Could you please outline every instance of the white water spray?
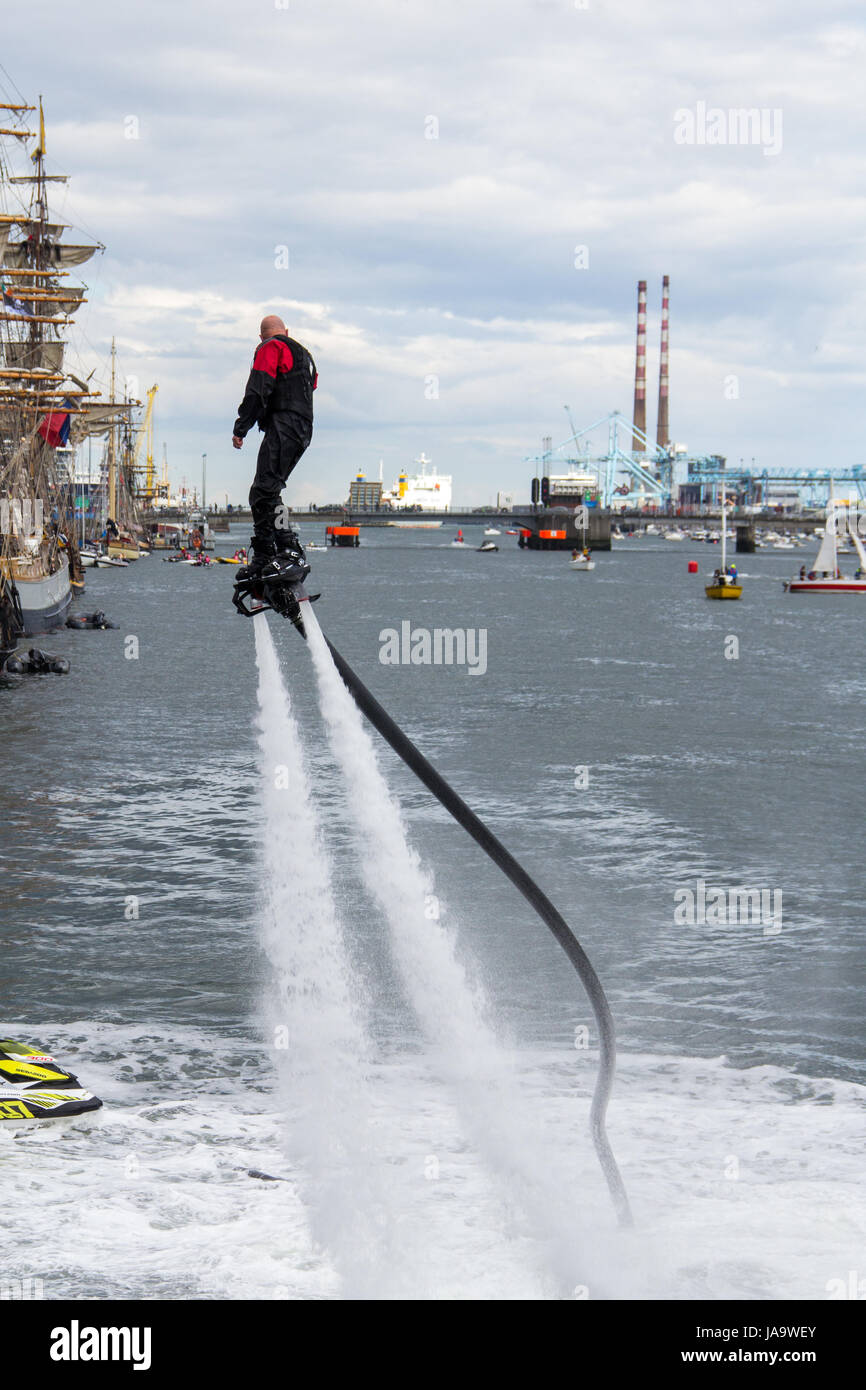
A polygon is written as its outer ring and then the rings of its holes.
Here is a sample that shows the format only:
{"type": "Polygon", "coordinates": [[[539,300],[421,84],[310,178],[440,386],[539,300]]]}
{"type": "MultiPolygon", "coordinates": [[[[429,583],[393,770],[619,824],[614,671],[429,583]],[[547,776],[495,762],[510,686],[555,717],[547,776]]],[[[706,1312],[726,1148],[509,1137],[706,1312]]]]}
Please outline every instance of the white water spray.
{"type": "Polygon", "coordinates": [[[331,746],[342,773],[366,886],[388,919],[394,952],[418,1018],[436,1049],[439,1066],[457,1101],[465,1128],[510,1198],[516,1200],[530,1220],[532,1232],[549,1244],[554,1270],[559,1280],[574,1282],[579,1254],[571,1210],[549,1174],[550,1156],[537,1136],[537,1117],[529,1114],[505,1053],[487,1024],[488,1005],[480,986],[471,984],[455,952],[453,939],[437,917],[432,879],[409,844],[400,807],[391,795],[378,766],[375,750],[360,714],[335,667],[310,605],[303,615],[331,746]]]}
{"type": "Polygon", "coordinates": [[[389,1248],[400,1199],[371,1149],[371,1098],[367,1038],[331,890],[331,869],[316,817],[299,734],[265,617],[254,618],[259,687],[259,739],[263,810],[264,901],[261,933],[263,946],[273,968],[275,989],[267,1011],[286,1108],[289,1152],[309,1214],[314,1239],[327,1248],[348,1296],[386,1296],[395,1253],[389,1248]]]}

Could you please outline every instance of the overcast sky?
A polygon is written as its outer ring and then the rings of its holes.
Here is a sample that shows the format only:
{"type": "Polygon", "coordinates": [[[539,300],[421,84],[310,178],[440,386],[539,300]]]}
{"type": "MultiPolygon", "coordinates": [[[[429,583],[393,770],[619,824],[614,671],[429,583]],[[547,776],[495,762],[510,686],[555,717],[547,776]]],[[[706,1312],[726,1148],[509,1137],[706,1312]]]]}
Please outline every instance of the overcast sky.
{"type": "Polygon", "coordinates": [[[654,435],[661,275],[671,275],[671,434],[691,450],[797,469],[863,462],[863,233],[866,198],[863,86],[866,38],[861,7],[853,3],[687,3],[679,0],[383,0],[365,6],[345,0],[151,0],[143,7],[111,0],[42,1],[4,8],[3,68],[27,98],[45,95],[49,168],[72,175],[57,209],[108,249],[79,272],[91,290],[72,340],[83,365],[105,371],[111,336],[116,335],[122,369],[144,389],[158,381],[156,438],[166,442],[173,477],[199,481],[201,453],[208,452],[208,495],[239,501],[248,491],[257,435],[237,455],[229,438],[263,312],[278,311],[318,360],[316,438],[286,493],[296,503],[342,500],[357,469],[375,477],[382,457],[387,482],[423,451],[454,478],[455,501],[484,505],[502,488],[525,498],[541,436],[567,437],[566,403],[580,426],[632,403],[636,281],[647,278],[649,303],[648,423],[654,435]],[[704,110],[763,109],[766,129],[756,143],[699,144],[704,110]]]}

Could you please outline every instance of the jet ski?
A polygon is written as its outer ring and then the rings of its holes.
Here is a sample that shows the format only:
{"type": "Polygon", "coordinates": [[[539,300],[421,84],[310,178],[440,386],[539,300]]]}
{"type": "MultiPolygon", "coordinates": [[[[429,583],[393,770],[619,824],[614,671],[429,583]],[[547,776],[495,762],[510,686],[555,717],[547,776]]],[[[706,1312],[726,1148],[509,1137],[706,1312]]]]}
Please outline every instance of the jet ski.
{"type": "Polygon", "coordinates": [[[77,1077],[64,1069],[52,1057],[41,1050],[10,1039],[0,1039],[0,1122],[48,1119],[71,1116],[101,1108],[102,1101],[82,1087],[77,1077]]]}

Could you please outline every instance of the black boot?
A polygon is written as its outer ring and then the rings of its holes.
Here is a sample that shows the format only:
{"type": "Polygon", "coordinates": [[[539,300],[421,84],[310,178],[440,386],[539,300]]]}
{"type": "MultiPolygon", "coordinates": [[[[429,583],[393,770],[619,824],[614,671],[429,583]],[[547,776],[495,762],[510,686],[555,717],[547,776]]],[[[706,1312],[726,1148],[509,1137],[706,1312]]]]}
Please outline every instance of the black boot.
{"type": "Polygon", "coordinates": [[[276,544],[273,536],[264,536],[252,535],[248,552],[247,565],[237,570],[237,579],[241,580],[252,579],[260,579],[268,568],[272,566],[276,555],[276,544]]]}
{"type": "Polygon", "coordinates": [[[276,561],[279,566],[281,575],[293,583],[301,583],[311,571],[297,533],[289,528],[277,529],[275,537],[276,551],[276,561]]]}

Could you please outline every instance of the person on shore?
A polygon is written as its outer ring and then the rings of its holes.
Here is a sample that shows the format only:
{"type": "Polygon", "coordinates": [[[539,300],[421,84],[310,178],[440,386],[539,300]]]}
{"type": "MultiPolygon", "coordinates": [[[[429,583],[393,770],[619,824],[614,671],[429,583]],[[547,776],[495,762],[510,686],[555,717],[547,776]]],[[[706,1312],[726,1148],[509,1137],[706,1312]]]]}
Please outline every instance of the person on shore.
{"type": "Polygon", "coordinates": [[[232,446],[238,450],[255,423],[264,434],[258,453],[257,466],[249,496],[253,519],[252,558],[248,567],[253,578],[284,577],[299,583],[310,572],[297,533],[284,523],[281,514],[281,490],[311,441],[313,428],[313,393],[319,382],[315,363],[307,348],[289,336],[284,321],[271,313],[261,321],[260,339],[233,431],[232,446]]]}

